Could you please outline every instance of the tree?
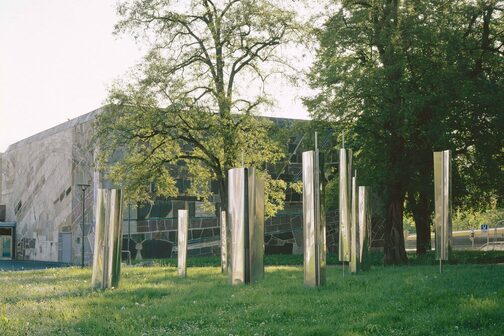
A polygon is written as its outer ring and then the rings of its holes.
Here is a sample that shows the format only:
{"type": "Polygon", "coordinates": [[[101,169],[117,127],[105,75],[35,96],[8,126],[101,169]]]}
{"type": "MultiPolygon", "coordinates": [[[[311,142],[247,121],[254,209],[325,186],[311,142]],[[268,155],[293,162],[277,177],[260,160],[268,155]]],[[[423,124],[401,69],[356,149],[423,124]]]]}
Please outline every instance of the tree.
{"type": "MultiPolygon", "coordinates": [[[[502,63],[497,61],[502,51],[502,15],[498,14],[502,5],[495,1],[479,1],[476,5],[465,1],[416,1],[379,0],[375,1],[341,1],[341,7],[319,32],[320,49],[311,76],[312,85],[320,89],[320,94],[307,102],[313,116],[318,119],[336,121],[339,129],[346,129],[350,136],[349,145],[353,147],[362,182],[373,186],[382,195],[385,218],[385,262],[390,265],[407,262],[402,234],[404,210],[412,212],[417,229],[417,252],[422,253],[428,248],[433,201],[432,151],[449,148],[455,152],[454,193],[457,201],[466,198],[468,193],[461,190],[464,183],[475,178],[479,165],[469,159],[474,155],[485,158],[485,167],[502,167],[502,155],[498,152],[503,141],[489,147],[478,133],[483,127],[493,134],[498,131],[503,119],[497,103],[502,99],[502,63]],[[495,22],[495,27],[486,26],[484,21],[495,22]],[[489,91],[494,98],[488,99],[489,91]]],[[[496,195],[495,183],[503,173],[494,168],[478,175],[477,185],[489,195],[496,195]]]]}
{"type": "Polygon", "coordinates": [[[211,195],[210,180],[217,181],[221,210],[227,208],[227,170],[244,165],[257,167],[266,180],[267,202],[266,215],[271,215],[282,206],[285,183],[270,177],[264,167],[280,159],[284,155],[278,144],[268,134],[271,130],[271,122],[255,116],[259,108],[269,102],[263,89],[264,83],[278,73],[288,74],[290,69],[279,48],[295,40],[300,27],[295,20],[295,14],[268,1],[234,0],[221,1],[195,0],[184,3],[162,0],[131,0],[121,2],[117,7],[121,19],[114,29],[116,33],[130,34],[151,48],[143,61],[132,73],[128,83],[116,83],[110,91],[108,110],[97,118],[96,131],[100,152],[100,162],[108,167],[111,179],[122,186],[130,198],[144,202],[158,196],[175,196],[178,192],[175,179],[177,174],[189,175],[192,183],[188,193],[208,201],[211,195]],[[156,185],[153,191],[148,184],[156,185]]]}

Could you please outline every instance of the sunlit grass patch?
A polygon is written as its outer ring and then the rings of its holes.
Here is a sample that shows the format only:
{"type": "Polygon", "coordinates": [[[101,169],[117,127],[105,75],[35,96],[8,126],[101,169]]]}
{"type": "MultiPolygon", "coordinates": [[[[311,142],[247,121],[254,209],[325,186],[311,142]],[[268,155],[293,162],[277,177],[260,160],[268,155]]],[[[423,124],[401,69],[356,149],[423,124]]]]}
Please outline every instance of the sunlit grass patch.
{"type": "Polygon", "coordinates": [[[0,273],[0,335],[206,335],[458,335],[502,335],[504,321],[501,317],[504,310],[504,292],[499,285],[504,277],[504,267],[495,265],[447,265],[444,273],[440,275],[436,266],[393,267],[387,268],[375,266],[368,272],[355,275],[343,274],[341,268],[329,266],[326,286],[322,288],[306,288],[303,284],[303,266],[267,266],[264,279],[254,284],[231,287],[225,274],[220,273],[220,267],[189,267],[187,279],[178,277],[175,267],[124,267],[120,288],[103,291],[90,290],[90,269],[72,268],[0,273]]]}

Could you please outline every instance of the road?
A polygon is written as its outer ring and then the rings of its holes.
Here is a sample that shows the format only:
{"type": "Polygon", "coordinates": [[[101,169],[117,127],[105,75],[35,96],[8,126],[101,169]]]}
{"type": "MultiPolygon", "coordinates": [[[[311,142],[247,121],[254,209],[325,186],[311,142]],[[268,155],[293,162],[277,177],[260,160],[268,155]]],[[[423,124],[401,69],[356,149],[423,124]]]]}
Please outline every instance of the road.
{"type": "MultiPolygon", "coordinates": [[[[474,247],[470,238],[471,231],[454,231],[452,234],[453,250],[469,250],[473,249],[477,250],[489,241],[491,242],[496,241],[504,241],[504,228],[499,228],[496,232],[495,229],[491,229],[486,232],[482,232],[481,230],[474,230],[474,247]]],[[[406,250],[411,251],[416,249],[416,235],[409,235],[406,242],[406,250]]],[[[434,247],[434,234],[431,234],[431,246],[434,247]]]]}

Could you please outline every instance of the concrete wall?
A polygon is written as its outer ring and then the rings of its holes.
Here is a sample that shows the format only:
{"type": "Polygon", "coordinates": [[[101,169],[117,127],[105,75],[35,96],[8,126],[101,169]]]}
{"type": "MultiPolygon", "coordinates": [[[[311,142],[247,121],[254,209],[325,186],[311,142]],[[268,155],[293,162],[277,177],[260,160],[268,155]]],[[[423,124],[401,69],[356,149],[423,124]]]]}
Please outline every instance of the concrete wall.
{"type": "MultiPolygon", "coordinates": [[[[81,257],[82,190],[76,184],[84,182],[92,184],[92,169],[93,149],[90,143],[91,122],[100,109],[35,135],[10,146],[2,156],[1,175],[2,182],[1,199],[6,205],[6,220],[16,222],[17,254],[19,259],[58,261],[58,241],[59,233],[72,233],[72,263],[78,263],[81,257]]],[[[92,208],[94,191],[92,186],[87,190],[86,205],[86,225],[85,230],[92,234],[93,222],[94,218],[92,208]]],[[[90,248],[92,244],[86,244],[87,261],[91,260],[90,248]]]]}
{"type": "MultiPolygon", "coordinates": [[[[18,259],[53,261],[62,261],[62,234],[71,234],[71,252],[70,262],[80,264],[82,257],[82,209],[83,193],[78,183],[90,184],[85,193],[84,257],[86,265],[91,262],[94,245],[94,208],[97,187],[102,184],[99,177],[93,173],[94,169],[93,165],[92,122],[103,109],[98,109],[11,145],[4,154],[0,156],[0,203],[6,204],[6,221],[17,222],[16,237],[16,253],[18,259]]],[[[124,220],[123,232],[126,237],[130,226],[133,245],[151,243],[150,249],[156,253],[176,244],[176,222],[168,220],[138,220],[137,208],[131,207],[131,221],[124,220]]],[[[274,218],[266,222],[266,244],[271,253],[302,253],[301,231],[302,223],[300,215],[274,218]]],[[[191,218],[190,237],[195,243],[190,245],[191,255],[219,254],[219,224],[216,218],[191,218]]],[[[328,230],[329,247],[333,241],[334,230],[328,230]]],[[[169,216],[176,216],[176,207],[173,202],[169,216]]],[[[124,218],[128,219],[128,205],[124,204],[124,218]]],[[[205,212],[197,208],[193,211],[200,216],[204,216],[205,212]]],[[[149,252],[146,245],[143,254],[149,252]]],[[[177,204],[186,201],[178,199],[177,204]]]]}

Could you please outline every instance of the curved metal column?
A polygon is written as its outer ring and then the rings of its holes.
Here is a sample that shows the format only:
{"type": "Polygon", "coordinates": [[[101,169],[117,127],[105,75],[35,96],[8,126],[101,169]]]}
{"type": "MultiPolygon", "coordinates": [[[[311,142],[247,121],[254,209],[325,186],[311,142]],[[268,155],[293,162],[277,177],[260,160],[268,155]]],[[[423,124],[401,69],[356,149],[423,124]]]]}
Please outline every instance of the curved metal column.
{"type": "Polygon", "coordinates": [[[326,264],[326,228],[323,195],[323,183],[321,183],[321,168],[323,165],[319,157],[319,150],[303,152],[302,156],[303,168],[303,219],[304,281],[305,285],[313,287],[324,285],[326,281],[326,276],[325,272],[326,264]]]}
{"type": "Polygon", "coordinates": [[[228,175],[228,217],[229,221],[227,224],[231,226],[231,263],[229,271],[230,284],[250,283],[263,278],[264,272],[263,255],[264,257],[264,183],[258,177],[254,168],[234,168],[229,170],[228,175]]]}
{"type": "Polygon", "coordinates": [[[178,260],[178,275],[182,277],[186,277],[186,272],[187,268],[186,265],[187,255],[188,233],[188,225],[189,215],[188,210],[178,210],[178,250],[177,254],[178,260]]]}
{"type": "Polygon", "coordinates": [[[434,218],[436,237],[436,260],[448,260],[449,254],[452,244],[451,240],[452,234],[451,209],[451,151],[449,150],[438,152],[434,152],[434,182],[435,204],[435,220],[434,218]]]}
{"type": "Polygon", "coordinates": [[[371,209],[369,201],[369,187],[365,186],[359,186],[359,200],[358,215],[359,231],[360,253],[360,265],[362,270],[369,270],[370,266],[369,261],[369,254],[371,231],[371,209]]]}
{"type": "Polygon", "coordinates": [[[227,272],[227,238],[226,234],[227,228],[227,220],[226,215],[227,217],[226,211],[221,211],[220,216],[220,229],[221,245],[220,243],[221,251],[221,272],[223,273],[227,272]]]}
{"type": "Polygon", "coordinates": [[[252,283],[263,278],[264,276],[264,196],[264,184],[261,178],[257,174],[255,168],[247,168],[248,182],[248,208],[249,232],[250,270],[250,282],[252,283]]]}
{"type": "Polygon", "coordinates": [[[350,261],[350,237],[351,215],[351,187],[352,165],[352,150],[344,149],[340,149],[339,176],[339,261],[350,261]]]}
{"type": "Polygon", "coordinates": [[[121,266],[122,234],[122,194],[121,190],[115,189],[99,189],[97,195],[96,217],[95,240],[95,244],[93,261],[92,284],[93,288],[104,288],[118,287],[120,278],[121,266]]]}
{"type": "Polygon", "coordinates": [[[359,237],[358,212],[358,199],[357,178],[357,174],[355,171],[355,175],[352,179],[351,205],[351,241],[350,245],[351,249],[350,258],[350,269],[351,273],[357,273],[359,269],[359,261],[360,254],[359,247],[359,237]]]}

